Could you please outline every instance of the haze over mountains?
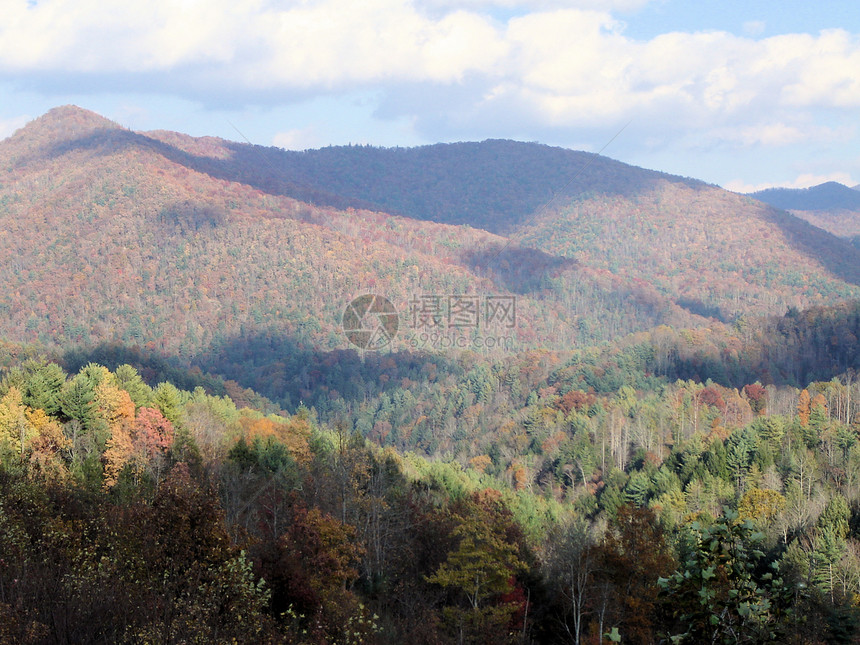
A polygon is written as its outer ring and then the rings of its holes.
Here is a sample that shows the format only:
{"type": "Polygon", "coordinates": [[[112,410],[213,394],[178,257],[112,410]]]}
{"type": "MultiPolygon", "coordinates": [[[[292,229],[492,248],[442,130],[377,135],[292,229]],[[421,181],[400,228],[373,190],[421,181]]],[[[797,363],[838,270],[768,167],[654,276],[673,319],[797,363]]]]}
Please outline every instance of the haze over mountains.
{"type": "MultiPolygon", "coordinates": [[[[494,294],[518,296],[517,348],[568,348],[666,324],[684,328],[734,321],[738,316],[773,314],[860,297],[860,250],[786,212],[701,182],[629,166],[603,157],[536,144],[505,141],[436,145],[410,149],[343,147],[294,152],[166,132],[135,133],[79,107],[53,109],[0,143],[0,251],[9,261],[1,268],[0,335],[13,340],[82,345],[111,341],[135,344],[188,359],[253,334],[277,335],[303,346],[328,350],[348,347],[340,327],[342,311],[351,298],[370,291],[388,296],[407,323],[410,299],[419,294],[494,294]]],[[[409,335],[400,333],[394,346],[409,349],[409,335]]]]}

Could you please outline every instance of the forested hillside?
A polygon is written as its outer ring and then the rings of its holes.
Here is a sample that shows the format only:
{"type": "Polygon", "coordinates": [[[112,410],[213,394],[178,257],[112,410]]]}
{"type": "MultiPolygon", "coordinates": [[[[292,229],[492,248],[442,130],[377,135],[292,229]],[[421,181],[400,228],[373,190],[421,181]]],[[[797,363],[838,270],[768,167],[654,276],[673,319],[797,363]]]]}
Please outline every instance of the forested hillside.
{"type": "Polygon", "coordinates": [[[343,147],[297,153],[169,132],[133,133],[90,112],[70,106],[53,110],[0,143],[0,620],[0,643],[289,643],[304,644],[590,643],[852,643],[860,635],[860,250],[786,212],[697,181],[634,168],[606,158],[532,144],[501,141],[394,149],[343,147]],[[369,315],[351,300],[365,293],[389,298],[399,330],[380,352],[351,345],[344,329],[369,315]],[[485,307],[492,297],[516,307],[507,327],[491,328],[485,307]],[[451,297],[472,303],[452,326],[451,297]],[[464,344],[438,343],[457,332],[464,344]]]}
{"type": "MultiPolygon", "coordinates": [[[[0,383],[0,544],[0,635],[9,642],[137,642],[153,640],[319,643],[521,643],[598,642],[601,633],[614,642],[651,643],[672,635],[689,644],[740,636],[748,642],[801,643],[851,642],[860,625],[856,599],[860,591],[860,445],[857,440],[859,386],[850,370],[844,377],[799,388],[748,383],[740,387],[660,376],[647,371],[659,358],[646,338],[639,343],[562,358],[541,352],[503,366],[478,365],[460,375],[466,396],[453,395],[455,419],[491,422],[493,413],[508,407],[503,425],[483,439],[446,434],[444,425],[424,436],[432,461],[409,450],[411,426],[395,416],[402,395],[393,394],[374,417],[338,415],[333,423],[321,423],[316,409],[300,406],[295,415],[264,413],[198,387],[189,393],[165,381],[150,387],[131,364],[107,369],[90,362],[71,375],[54,362],[15,358],[34,354],[31,348],[6,346],[0,383]]],[[[424,410],[432,415],[446,404],[439,400],[424,410]]],[[[236,391],[264,406],[266,400],[236,391]]]]}
{"type": "MultiPolygon", "coordinates": [[[[63,107],[43,117],[0,144],[0,251],[8,260],[0,269],[7,288],[0,294],[1,330],[9,339],[85,346],[108,340],[140,346],[187,358],[256,333],[276,334],[302,345],[331,349],[345,346],[339,323],[345,307],[353,297],[368,292],[384,293],[405,317],[410,299],[417,294],[487,293],[518,296],[517,346],[531,347],[607,338],[660,324],[692,325],[697,318],[644,284],[635,284],[602,271],[525,249],[515,242],[469,227],[454,227],[363,210],[339,210],[310,204],[196,170],[187,154],[149,137],[127,131],[89,112],[63,107]],[[599,315],[603,323],[580,330],[579,319],[591,320],[599,315]],[[566,275],[562,290],[550,288],[550,281],[566,275]]],[[[403,348],[411,346],[403,334],[397,340],[403,348]]],[[[208,152],[217,160],[223,152],[217,147],[208,152]]]]}
{"type": "MultiPolygon", "coordinates": [[[[610,160],[536,145],[495,142],[411,150],[333,149],[317,153],[291,153],[169,133],[135,134],[82,109],[56,108],[0,144],[0,250],[4,254],[1,333],[12,340],[86,346],[108,341],[138,346],[183,358],[219,353],[258,334],[301,346],[330,350],[345,346],[339,323],[347,302],[363,292],[384,293],[407,322],[410,299],[419,294],[492,294],[517,296],[516,349],[578,347],[659,326],[696,327],[709,318],[730,322],[740,315],[776,313],[858,297],[858,250],[786,214],[702,184],[629,167],[610,160]],[[473,226],[452,226],[374,211],[323,205],[337,201],[318,194],[323,186],[349,204],[353,194],[343,182],[410,197],[414,206],[375,203],[418,217],[469,223],[473,226]],[[504,226],[491,225],[470,211],[494,194],[481,211],[504,226]],[[448,218],[457,203],[469,204],[462,219],[448,218]],[[511,237],[501,237],[474,227],[508,230],[511,237]],[[436,177],[422,191],[414,187],[421,177],[436,177]],[[565,189],[555,197],[547,192],[549,183],[565,189]]],[[[410,350],[410,336],[400,333],[394,346],[410,350]]]]}
{"type": "Polygon", "coordinates": [[[803,189],[773,188],[750,193],[749,196],[779,208],[786,210],[819,211],[844,210],[860,210],[860,191],[836,182],[828,182],[803,189]]]}
{"type": "Polygon", "coordinates": [[[749,194],[754,198],[772,205],[789,211],[817,227],[849,240],[857,247],[860,236],[860,192],[857,187],[850,188],[836,182],[829,182],[805,189],[770,189],[749,194]]]}

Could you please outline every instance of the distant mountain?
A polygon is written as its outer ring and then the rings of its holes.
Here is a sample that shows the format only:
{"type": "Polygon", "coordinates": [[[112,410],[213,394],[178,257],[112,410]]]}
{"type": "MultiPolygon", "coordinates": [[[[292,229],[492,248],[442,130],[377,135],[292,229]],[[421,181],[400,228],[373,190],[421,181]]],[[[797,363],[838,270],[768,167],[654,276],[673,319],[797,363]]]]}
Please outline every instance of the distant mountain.
{"type": "Polygon", "coordinates": [[[53,110],[0,143],[0,336],[19,341],[82,346],[111,342],[141,346],[190,361],[217,356],[223,363],[263,347],[347,349],[341,323],[346,303],[365,292],[388,296],[400,314],[401,329],[392,346],[402,350],[424,348],[410,324],[420,297],[491,294],[517,299],[516,348],[569,349],[660,326],[693,327],[860,297],[860,253],[856,248],[788,214],[698,181],[637,168],[602,157],[535,144],[495,141],[393,149],[347,146],[298,153],[170,132],[133,133],[87,110],[69,106],[53,110]]]}
{"type": "Polygon", "coordinates": [[[194,139],[177,133],[160,131],[146,135],[172,147],[164,153],[207,174],[245,183],[263,190],[326,206],[364,208],[440,223],[467,225],[500,234],[510,231],[550,202],[585,194],[619,194],[629,196],[641,193],[661,179],[704,185],[699,181],[638,168],[598,155],[538,144],[503,140],[430,145],[411,148],[377,148],[370,146],[336,146],[300,152],[234,143],[213,138],[194,139]]]}
{"type": "Polygon", "coordinates": [[[749,196],[784,210],[828,211],[833,210],[860,210],[860,191],[837,182],[832,181],[803,189],[773,188],[750,193],[749,196]]]}
{"type": "MultiPolygon", "coordinates": [[[[224,143],[242,163],[243,179],[270,191],[297,196],[321,205],[368,207],[424,220],[467,225],[504,235],[552,255],[576,259],[580,267],[595,267],[621,282],[652,290],[648,301],[668,300],[698,315],[729,320],[742,313],[782,313],[788,307],[807,307],[858,293],[857,249],[783,212],[768,208],[699,181],[638,168],[595,155],[530,143],[492,140],[479,143],[440,144],[408,149],[383,149],[366,146],[345,146],[298,152],[224,143]],[[688,235],[693,231],[710,244],[701,244],[688,235]],[[575,221],[566,221],[575,210],[575,221]]],[[[200,144],[172,133],[162,139],[193,154],[200,144]]],[[[492,270],[497,264],[490,253],[475,269],[492,270]]],[[[556,283],[563,302],[572,286],[563,278],[556,283]]]]}
{"type": "Polygon", "coordinates": [[[602,195],[561,202],[517,232],[516,238],[526,246],[534,246],[550,254],[572,258],[585,265],[607,269],[613,274],[643,280],[691,311],[729,321],[740,315],[780,314],[788,307],[805,308],[812,303],[856,296],[860,282],[860,256],[854,246],[790,214],[712,186],[692,186],[684,182],[660,180],[650,190],[631,197],[620,195],[602,195]]]}
{"type": "Polygon", "coordinates": [[[355,296],[372,292],[387,296],[400,311],[402,328],[394,343],[400,349],[423,347],[420,332],[407,328],[415,297],[466,294],[517,297],[516,347],[523,348],[592,342],[660,324],[695,325],[704,320],[643,284],[536,250],[474,227],[453,226],[358,208],[358,197],[339,194],[307,170],[302,172],[281,168],[282,151],[163,132],[133,133],[86,110],[69,106],[53,110],[0,143],[0,313],[0,336],[20,341],[83,346],[107,342],[137,345],[190,360],[205,353],[236,352],[248,337],[281,337],[297,347],[348,348],[341,324],[345,307],[355,296]],[[576,286],[575,294],[551,288],[560,279],[576,286]]]}
{"type": "Polygon", "coordinates": [[[860,192],[857,187],[851,188],[835,182],[829,182],[805,189],[770,189],[749,195],[754,198],[777,207],[789,210],[794,214],[817,227],[849,240],[856,239],[860,234],[860,192]]]}

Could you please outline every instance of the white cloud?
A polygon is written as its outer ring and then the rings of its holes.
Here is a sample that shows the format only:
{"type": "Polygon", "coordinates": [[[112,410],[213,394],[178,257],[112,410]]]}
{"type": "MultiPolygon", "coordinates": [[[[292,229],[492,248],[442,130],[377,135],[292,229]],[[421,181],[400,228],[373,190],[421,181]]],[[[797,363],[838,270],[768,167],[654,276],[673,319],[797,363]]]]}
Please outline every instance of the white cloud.
{"type": "Polygon", "coordinates": [[[746,35],[754,37],[760,35],[765,32],[766,27],[766,23],[762,21],[748,21],[743,23],[742,27],[743,31],[746,35]]]}
{"type": "Polygon", "coordinates": [[[4,139],[14,134],[14,132],[28,123],[33,118],[30,116],[20,116],[4,119],[0,119],[0,140],[4,139]]]}
{"type": "Polygon", "coordinates": [[[498,8],[528,10],[533,11],[552,9],[567,8],[608,11],[632,11],[640,9],[648,4],[653,4],[656,0],[422,0],[418,3],[423,7],[449,9],[454,8],[461,9],[465,8],[472,9],[498,8]]]}
{"type": "MultiPolygon", "coordinates": [[[[846,114],[860,104],[860,38],[841,29],[758,39],[721,32],[667,33],[643,42],[629,37],[612,12],[642,7],[648,0],[365,0],[359,4],[333,0],[152,0],[146,4],[99,0],[43,0],[32,6],[20,1],[5,9],[0,29],[0,79],[36,84],[75,73],[95,89],[106,91],[118,81],[138,89],[206,100],[208,104],[274,102],[315,95],[374,90],[385,104],[379,114],[413,120],[418,128],[490,126],[494,119],[518,119],[523,133],[555,128],[595,128],[634,117],[665,139],[696,132],[697,140],[744,146],[779,146],[810,139],[816,132],[812,111],[823,106],[846,114]],[[514,9],[510,18],[493,17],[492,8],[514,9]],[[450,87],[461,89],[452,104],[451,97],[450,87]]],[[[760,33],[761,25],[749,23],[746,34],[760,33]]]]}
{"type": "Polygon", "coordinates": [[[277,133],[273,138],[272,145],[288,150],[305,150],[317,147],[322,143],[315,126],[310,126],[306,128],[293,129],[288,131],[277,133]]]}
{"type": "Polygon", "coordinates": [[[767,147],[781,147],[799,143],[823,143],[853,137],[853,128],[831,128],[819,126],[806,122],[794,124],[777,121],[773,122],[766,121],[752,125],[720,128],[713,129],[709,134],[708,142],[718,144],[732,144],[744,147],[762,146],[767,147]]]}

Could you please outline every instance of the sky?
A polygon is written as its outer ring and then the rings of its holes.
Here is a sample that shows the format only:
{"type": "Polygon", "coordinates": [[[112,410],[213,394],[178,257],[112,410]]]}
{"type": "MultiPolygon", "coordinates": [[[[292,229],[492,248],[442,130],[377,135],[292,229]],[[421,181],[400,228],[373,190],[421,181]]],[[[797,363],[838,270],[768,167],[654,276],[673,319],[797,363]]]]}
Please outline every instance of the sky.
{"type": "Polygon", "coordinates": [[[860,5],[854,0],[819,1],[697,0],[149,0],[0,0],[0,139],[54,107],[74,103],[135,130],[163,129],[299,150],[334,145],[414,146],[442,142],[514,139],[595,152],[642,167],[693,177],[743,193],[771,186],[805,187],[832,180],[853,186],[860,183],[860,5]]]}

